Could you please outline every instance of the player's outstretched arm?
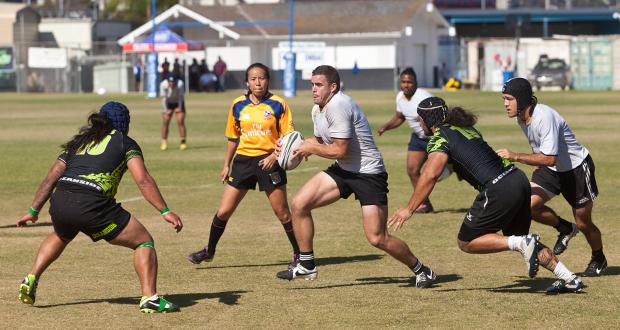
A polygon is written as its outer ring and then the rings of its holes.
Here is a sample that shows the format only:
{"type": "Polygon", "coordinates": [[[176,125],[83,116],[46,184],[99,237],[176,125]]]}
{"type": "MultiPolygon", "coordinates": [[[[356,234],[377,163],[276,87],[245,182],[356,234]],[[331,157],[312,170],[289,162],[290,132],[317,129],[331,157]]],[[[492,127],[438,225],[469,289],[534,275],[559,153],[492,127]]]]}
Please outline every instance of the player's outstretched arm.
{"type": "Polygon", "coordinates": [[[158,210],[159,210],[164,220],[173,225],[174,229],[178,232],[183,228],[182,220],[173,212],[169,210],[163,197],[155,181],[148,172],[141,157],[134,157],[127,162],[127,166],[136,184],[146,200],[154,206],[158,210]]]}
{"type": "Polygon", "coordinates": [[[555,156],[546,155],[541,153],[522,153],[514,152],[508,149],[500,149],[495,152],[501,157],[507,159],[511,161],[518,162],[529,165],[534,166],[554,166],[556,163],[557,157],[555,156]]]}
{"type": "Polygon", "coordinates": [[[38,213],[49,198],[58,180],[63,174],[66,168],[66,164],[60,160],[56,160],[49,171],[45,178],[39,186],[35,194],[34,199],[27,215],[26,215],[17,221],[17,226],[25,226],[28,221],[35,222],[38,220],[38,213]]]}
{"type": "Polygon", "coordinates": [[[399,127],[405,120],[405,118],[402,113],[401,113],[397,111],[393,117],[385,124],[380,128],[379,128],[377,132],[380,136],[385,132],[392,129],[399,127]]]}
{"type": "Polygon", "coordinates": [[[409,220],[416,209],[428,198],[448,161],[448,155],[442,152],[434,152],[429,155],[424,167],[424,171],[422,172],[407,206],[397,210],[388,221],[388,227],[394,231],[396,231],[401,228],[405,221],[409,220]]]}

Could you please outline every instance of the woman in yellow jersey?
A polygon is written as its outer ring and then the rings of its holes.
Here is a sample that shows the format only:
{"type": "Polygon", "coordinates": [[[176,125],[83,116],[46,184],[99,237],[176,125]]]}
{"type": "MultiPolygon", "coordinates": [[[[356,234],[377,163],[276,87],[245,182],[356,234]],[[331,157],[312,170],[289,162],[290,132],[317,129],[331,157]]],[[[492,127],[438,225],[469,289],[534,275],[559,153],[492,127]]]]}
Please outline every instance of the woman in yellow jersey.
{"type": "Polygon", "coordinates": [[[203,261],[209,262],[213,260],[217,244],[225,229],[227,222],[250,188],[254,190],[258,182],[259,191],[265,191],[274,212],[282,224],[294,251],[293,261],[288,267],[294,267],[299,257],[299,249],[292,230],[291,214],[288,205],[286,191],[287,180],[285,171],[278,165],[277,158],[273,153],[277,141],[280,137],[294,130],[291,111],[283,99],[269,92],[269,68],[261,63],[254,63],[247,68],[245,77],[248,90],[246,94],[235,99],[230,108],[226,130],[227,144],[223,167],[220,175],[222,182],[226,183],[219,208],[212,222],[208,245],[199,251],[191,254],[186,258],[195,265],[203,261]]]}

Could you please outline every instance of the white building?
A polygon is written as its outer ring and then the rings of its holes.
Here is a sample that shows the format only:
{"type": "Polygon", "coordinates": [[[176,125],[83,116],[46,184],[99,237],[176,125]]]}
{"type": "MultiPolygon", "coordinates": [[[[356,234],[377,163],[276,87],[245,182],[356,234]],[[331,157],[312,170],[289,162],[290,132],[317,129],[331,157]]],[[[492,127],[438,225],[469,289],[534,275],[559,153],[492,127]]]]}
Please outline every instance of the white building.
{"type": "MultiPolygon", "coordinates": [[[[336,67],[340,72],[346,87],[353,89],[395,89],[397,71],[412,66],[417,72],[420,86],[437,86],[439,82],[439,38],[448,34],[449,25],[427,0],[390,0],[376,1],[354,0],[338,0],[333,1],[295,1],[294,12],[294,50],[297,54],[298,86],[303,89],[309,86],[308,72],[319,64],[328,64],[336,67]]],[[[215,5],[182,7],[190,10],[160,17],[160,23],[165,23],[182,34],[184,38],[202,42],[207,45],[206,51],[189,55],[198,59],[206,57],[209,67],[220,56],[227,62],[231,78],[226,80],[229,88],[243,88],[243,72],[248,65],[254,62],[263,62],[275,70],[283,70],[283,53],[288,50],[289,30],[289,1],[279,1],[275,3],[224,5],[220,0],[215,5]],[[190,21],[209,21],[220,23],[220,26],[200,26],[185,24],[190,21]],[[239,36],[234,38],[222,31],[222,26],[239,36]]],[[[150,25],[146,24],[118,41],[122,43],[139,38],[141,34],[149,33],[150,25]]],[[[272,83],[273,88],[281,88],[281,79],[275,79],[272,83]]]]}

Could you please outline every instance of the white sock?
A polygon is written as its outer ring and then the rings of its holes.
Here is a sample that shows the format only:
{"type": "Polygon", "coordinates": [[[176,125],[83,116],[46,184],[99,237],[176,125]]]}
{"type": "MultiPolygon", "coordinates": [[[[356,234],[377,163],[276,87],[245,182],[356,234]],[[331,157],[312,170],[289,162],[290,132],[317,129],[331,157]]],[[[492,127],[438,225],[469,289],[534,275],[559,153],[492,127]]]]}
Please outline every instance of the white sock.
{"type": "Polygon", "coordinates": [[[158,297],[157,293],[156,292],[154,295],[148,298],[149,301],[153,301],[159,298],[158,297]]]}
{"type": "Polygon", "coordinates": [[[512,235],[508,237],[508,246],[511,251],[521,251],[521,250],[520,246],[523,241],[525,236],[516,236],[512,235]]]}
{"type": "Polygon", "coordinates": [[[557,265],[553,271],[554,275],[560,279],[564,280],[565,282],[569,282],[573,280],[575,276],[575,274],[566,268],[564,264],[563,263],[558,261],[557,265]]]}

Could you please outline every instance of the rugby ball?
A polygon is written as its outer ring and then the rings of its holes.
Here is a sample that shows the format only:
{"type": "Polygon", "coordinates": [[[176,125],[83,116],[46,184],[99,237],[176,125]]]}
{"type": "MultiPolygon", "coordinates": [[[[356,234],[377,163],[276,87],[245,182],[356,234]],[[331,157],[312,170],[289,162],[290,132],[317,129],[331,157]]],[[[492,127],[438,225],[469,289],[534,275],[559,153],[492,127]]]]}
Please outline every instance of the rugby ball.
{"type": "Polygon", "coordinates": [[[301,157],[293,157],[293,151],[302,145],[304,141],[303,136],[297,131],[292,131],[282,137],[280,142],[282,147],[278,158],[278,162],[280,166],[285,170],[292,170],[296,168],[301,162],[301,157]]]}

